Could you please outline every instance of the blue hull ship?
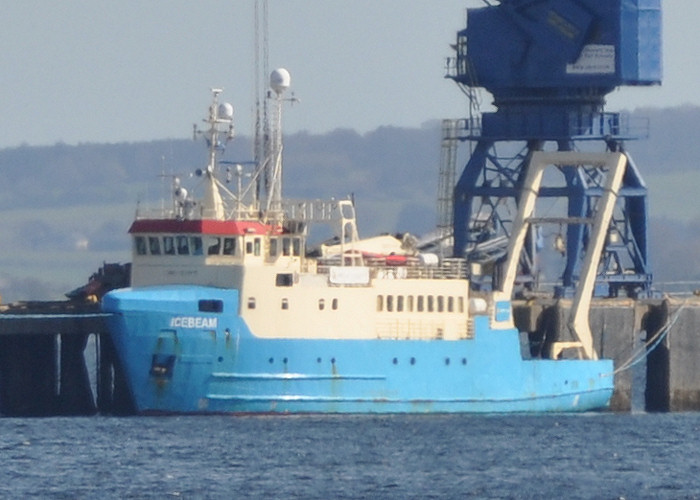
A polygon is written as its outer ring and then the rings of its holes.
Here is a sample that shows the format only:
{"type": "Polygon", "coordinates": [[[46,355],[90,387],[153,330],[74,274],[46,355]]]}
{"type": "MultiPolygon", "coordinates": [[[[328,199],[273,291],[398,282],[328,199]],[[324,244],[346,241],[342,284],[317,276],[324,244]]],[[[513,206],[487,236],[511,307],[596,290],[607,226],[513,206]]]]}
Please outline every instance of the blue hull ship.
{"type": "MultiPolygon", "coordinates": [[[[419,412],[558,412],[586,411],[607,408],[613,391],[613,362],[597,359],[584,314],[574,313],[573,324],[581,333],[574,342],[558,342],[544,358],[532,359],[527,339],[514,327],[510,297],[528,215],[529,199],[524,195],[502,288],[490,293],[470,291],[465,260],[421,253],[412,238],[379,237],[362,240],[357,235],[354,207],[350,200],[290,201],[281,198],[281,135],[273,129],[269,149],[261,160],[228,171],[229,180],[237,179],[237,189],[231,191],[218,177],[222,144],[232,137],[232,106],[218,101],[220,90],[215,90],[204,135],[209,146],[209,164],[197,172],[204,190],[200,198],[193,197],[174,179],[172,207],[138,214],[130,230],[133,242],[132,287],[108,293],[102,300],[110,332],[138,413],[364,413],[419,412]],[[337,227],[337,239],[312,249],[306,247],[311,224],[327,223],[337,227]],[[243,186],[242,179],[250,179],[251,188],[243,186]]],[[[285,70],[276,70],[271,81],[279,116],[289,77],[285,70]]],[[[526,192],[537,193],[537,177],[528,181],[526,192]]],[[[564,157],[561,164],[576,164],[564,157]]],[[[550,157],[540,163],[557,163],[550,157]]],[[[604,213],[600,227],[607,227],[604,213]]]]}
{"type": "Polygon", "coordinates": [[[237,313],[240,303],[238,291],[186,286],[165,286],[113,292],[104,299],[105,311],[115,312],[110,321],[117,349],[125,363],[127,379],[139,411],[144,413],[203,412],[225,413],[371,413],[416,412],[567,412],[606,408],[612,393],[612,361],[560,360],[526,360],[522,358],[519,335],[515,329],[492,330],[487,316],[476,317],[474,338],[462,340],[349,340],[265,339],[255,336],[237,313]],[[222,312],[204,314],[197,304],[221,301],[225,306],[222,312]],[[177,318],[182,327],[171,327],[177,318]]]}

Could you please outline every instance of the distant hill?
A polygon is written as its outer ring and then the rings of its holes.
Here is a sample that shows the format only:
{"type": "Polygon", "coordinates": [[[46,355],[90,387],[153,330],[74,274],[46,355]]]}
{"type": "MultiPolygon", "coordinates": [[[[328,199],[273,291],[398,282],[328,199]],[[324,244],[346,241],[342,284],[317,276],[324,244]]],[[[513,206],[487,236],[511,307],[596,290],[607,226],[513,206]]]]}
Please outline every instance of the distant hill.
{"type": "MultiPolygon", "coordinates": [[[[205,165],[206,155],[201,143],[183,139],[136,143],[29,146],[0,150],[0,171],[4,182],[0,183],[0,208],[5,216],[0,220],[0,292],[5,300],[59,298],[63,293],[79,285],[105,261],[128,261],[129,243],[127,233],[137,202],[154,203],[168,194],[171,175],[186,176],[205,165]]],[[[358,206],[359,227],[362,235],[403,231],[422,234],[434,228],[440,148],[440,130],[438,120],[418,129],[382,127],[362,135],[346,128],[318,135],[301,132],[285,137],[285,194],[292,198],[322,198],[354,196],[358,206]]],[[[660,280],[700,280],[700,205],[694,202],[700,174],[697,164],[700,153],[700,107],[681,107],[665,109],[640,109],[632,116],[650,119],[650,139],[627,144],[650,187],[652,255],[656,277],[660,280]]],[[[226,150],[225,160],[239,162],[251,159],[251,138],[239,137],[226,150]]]]}
{"type": "Polygon", "coordinates": [[[670,108],[638,108],[631,116],[638,120],[648,120],[649,130],[649,139],[629,142],[627,146],[634,156],[646,176],[659,175],[674,172],[681,172],[698,171],[698,158],[700,158],[700,106],[682,106],[670,108]]]}

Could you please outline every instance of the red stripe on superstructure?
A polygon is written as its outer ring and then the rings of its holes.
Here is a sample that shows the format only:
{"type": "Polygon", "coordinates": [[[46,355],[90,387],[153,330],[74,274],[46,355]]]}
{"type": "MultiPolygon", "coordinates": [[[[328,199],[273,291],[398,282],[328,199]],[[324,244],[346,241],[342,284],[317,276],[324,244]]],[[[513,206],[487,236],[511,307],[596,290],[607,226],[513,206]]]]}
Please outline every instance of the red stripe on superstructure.
{"type": "Polygon", "coordinates": [[[230,221],[206,220],[145,219],[142,219],[134,221],[128,232],[133,234],[140,233],[176,233],[224,235],[265,234],[282,234],[282,227],[276,226],[275,227],[255,221],[230,221]]]}

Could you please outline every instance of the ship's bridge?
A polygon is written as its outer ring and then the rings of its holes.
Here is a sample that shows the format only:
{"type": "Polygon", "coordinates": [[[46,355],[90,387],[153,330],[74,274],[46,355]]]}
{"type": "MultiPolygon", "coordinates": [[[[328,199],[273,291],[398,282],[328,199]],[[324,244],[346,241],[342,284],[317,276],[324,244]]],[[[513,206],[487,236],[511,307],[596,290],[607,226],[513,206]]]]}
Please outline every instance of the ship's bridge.
{"type": "Polygon", "coordinates": [[[291,233],[282,226],[266,224],[258,221],[224,221],[210,220],[142,219],[135,221],[130,229],[133,240],[133,258],[132,281],[135,286],[162,284],[192,283],[193,278],[201,285],[231,285],[230,276],[224,279],[220,266],[244,266],[271,265],[299,271],[306,241],[303,233],[291,233]]]}

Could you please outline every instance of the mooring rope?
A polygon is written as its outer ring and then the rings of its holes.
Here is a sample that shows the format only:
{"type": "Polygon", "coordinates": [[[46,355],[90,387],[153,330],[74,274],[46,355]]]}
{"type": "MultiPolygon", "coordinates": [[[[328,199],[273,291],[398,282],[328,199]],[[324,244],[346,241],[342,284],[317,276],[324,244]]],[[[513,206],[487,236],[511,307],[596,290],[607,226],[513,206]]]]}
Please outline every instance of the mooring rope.
{"type": "Polygon", "coordinates": [[[686,299],[672,316],[640,347],[623,363],[607,376],[612,376],[629,369],[644,360],[669,334],[672,328],[678,320],[682,311],[686,308],[690,299],[686,299]]]}

